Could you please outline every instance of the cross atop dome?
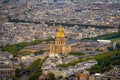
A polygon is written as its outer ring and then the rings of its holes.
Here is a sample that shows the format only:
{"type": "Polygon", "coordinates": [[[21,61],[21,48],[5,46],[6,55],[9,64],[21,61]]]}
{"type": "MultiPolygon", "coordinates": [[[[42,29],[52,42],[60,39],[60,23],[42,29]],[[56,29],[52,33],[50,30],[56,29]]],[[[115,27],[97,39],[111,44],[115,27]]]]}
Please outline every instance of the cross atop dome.
{"type": "Polygon", "coordinates": [[[58,31],[56,37],[64,37],[63,28],[62,30],[62,25],[60,25],[59,29],[59,33],[58,31]]]}
{"type": "Polygon", "coordinates": [[[62,32],[62,25],[60,25],[59,30],[59,32],[62,32]]]}

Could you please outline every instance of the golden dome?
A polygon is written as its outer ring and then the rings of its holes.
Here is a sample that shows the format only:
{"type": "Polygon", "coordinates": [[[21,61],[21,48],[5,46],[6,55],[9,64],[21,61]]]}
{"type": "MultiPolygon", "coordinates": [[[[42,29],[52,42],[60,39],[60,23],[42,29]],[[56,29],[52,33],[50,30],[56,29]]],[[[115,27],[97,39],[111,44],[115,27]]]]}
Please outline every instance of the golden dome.
{"type": "Polygon", "coordinates": [[[56,36],[59,37],[64,37],[64,34],[62,30],[62,26],[60,24],[59,33],[58,31],[56,36]]]}

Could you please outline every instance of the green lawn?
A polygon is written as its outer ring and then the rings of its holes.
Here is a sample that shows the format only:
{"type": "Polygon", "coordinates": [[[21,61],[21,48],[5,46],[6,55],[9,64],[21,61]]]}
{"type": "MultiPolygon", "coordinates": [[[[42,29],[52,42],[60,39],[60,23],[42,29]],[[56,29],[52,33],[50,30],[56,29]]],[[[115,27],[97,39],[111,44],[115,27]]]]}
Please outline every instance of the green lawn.
{"type": "Polygon", "coordinates": [[[25,47],[33,45],[41,44],[39,43],[44,42],[48,43],[48,42],[53,40],[51,37],[50,39],[42,40],[36,40],[29,42],[23,42],[16,44],[9,45],[9,44],[5,46],[2,46],[1,49],[3,51],[7,51],[15,56],[19,56],[17,55],[21,54],[20,51],[22,49],[25,47]]]}

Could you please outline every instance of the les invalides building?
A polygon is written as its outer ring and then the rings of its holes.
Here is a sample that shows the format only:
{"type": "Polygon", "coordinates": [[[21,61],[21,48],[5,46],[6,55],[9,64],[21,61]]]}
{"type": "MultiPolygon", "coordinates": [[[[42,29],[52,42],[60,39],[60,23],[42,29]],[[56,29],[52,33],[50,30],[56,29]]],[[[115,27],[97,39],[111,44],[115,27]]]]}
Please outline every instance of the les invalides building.
{"type": "Polygon", "coordinates": [[[68,45],[67,45],[64,33],[63,32],[62,26],[60,24],[59,30],[56,35],[55,44],[51,44],[50,47],[50,55],[48,56],[53,57],[63,54],[66,54],[71,51],[71,47],[68,45]]]}

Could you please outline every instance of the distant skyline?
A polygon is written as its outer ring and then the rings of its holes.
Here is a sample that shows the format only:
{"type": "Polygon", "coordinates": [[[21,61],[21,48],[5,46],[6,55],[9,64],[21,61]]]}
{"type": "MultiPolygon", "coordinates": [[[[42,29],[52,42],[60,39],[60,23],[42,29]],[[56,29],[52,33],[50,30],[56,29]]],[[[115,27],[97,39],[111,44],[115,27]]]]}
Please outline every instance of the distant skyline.
{"type": "MultiPolygon", "coordinates": [[[[94,2],[101,3],[105,2],[106,3],[118,3],[119,5],[120,1],[120,0],[8,0],[7,1],[7,2],[12,2],[14,2],[12,1],[17,2],[21,2],[25,3],[31,1],[43,2],[44,3],[49,2],[47,3],[56,2],[67,2],[65,1],[69,2],[67,1],[76,2],[85,2],[89,3],[94,2]]],[[[0,2],[1,2],[5,1],[7,0],[4,0],[1,0],[0,2]]]]}

